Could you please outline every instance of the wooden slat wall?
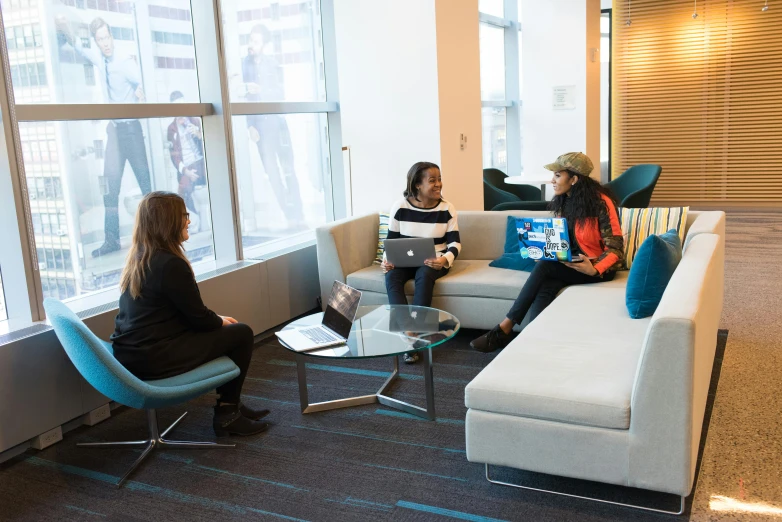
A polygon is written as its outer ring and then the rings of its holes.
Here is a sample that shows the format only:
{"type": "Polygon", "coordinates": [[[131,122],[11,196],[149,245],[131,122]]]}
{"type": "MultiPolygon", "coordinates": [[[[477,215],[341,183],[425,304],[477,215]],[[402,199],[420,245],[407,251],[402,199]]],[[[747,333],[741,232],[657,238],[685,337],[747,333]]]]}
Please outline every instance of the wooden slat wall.
{"type": "Polygon", "coordinates": [[[684,204],[718,204],[726,206],[782,205],[782,2],[772,2],[767,12],[762,12],[763,0],[698,0],[698,19],[692,19],[693,2],[678,0],[632,0],[631,25],[627,26],[627,1],[615,0],[613,5],[612,50],[612,179],[634,164],[653,163],[662,165],[663,171],[653,196],[653,203],[684,204]]]}

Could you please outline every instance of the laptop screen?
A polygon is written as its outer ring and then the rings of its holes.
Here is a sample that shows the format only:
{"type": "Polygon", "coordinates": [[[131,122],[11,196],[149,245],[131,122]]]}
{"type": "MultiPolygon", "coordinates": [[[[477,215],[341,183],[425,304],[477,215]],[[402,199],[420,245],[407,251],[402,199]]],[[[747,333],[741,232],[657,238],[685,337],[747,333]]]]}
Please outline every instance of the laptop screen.
{"type": "Polygon", "coordinates": [[[347,339],[357,312],[361,295],[361,292],[340,282],[335,281],[332,288],[324,315],[322,324],[326,326],[339,335],[347,339]]]}

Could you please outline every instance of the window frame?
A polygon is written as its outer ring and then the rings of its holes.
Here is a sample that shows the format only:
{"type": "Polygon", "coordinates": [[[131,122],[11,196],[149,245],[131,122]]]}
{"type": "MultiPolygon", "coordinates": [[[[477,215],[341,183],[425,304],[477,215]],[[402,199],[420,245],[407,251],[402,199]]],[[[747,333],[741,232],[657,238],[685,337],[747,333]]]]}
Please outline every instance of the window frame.
{"type": "Polygon", "coordinates": [[[522,174],[521,142],[522,104],[520,89],[520,82],[521,58],[519,50],[519,43],[521,36],[521,23],[518,19],[519,7],[519,0],[504,0],[504,17],[499,17],[479,12],[479,23],[503,29],[504,33],[505,98],[501,100],[481,100],[481,108],[491,108],[504,107],[506,116],[506,148],[507,160],[505,169],[508,176],[518,176],[522,174]]]}
{"type": "MultiPolygon", "coordinates": [[[[233,139],[233,115],[258,114],[325,113],[328,124],[329,160],[324,174],[327,220],[331,221],[348,216],[341,150],[342,145],[337,74],[334,0],[315,0],[315,8],[320,11],[327,101],[311,103],[284,102],[276,103],[230,102],[220,0],[212,0],[210,7],[194,9],[191,0],[189,16],[193,29],[193,44],[195,51],[195,69],[198,75],[200,103],[86,104],[16,104],[8,56],[19,47],[7,45],[9,35],[16,39],[16,29],[7,32],[4,24],[0,24],[0,113],[3,117],[0,139],[6,146],[0,153],[0,222],[16,219],[17,227],[0,227],[0,243],[9,246],[0,252],[0,265],[3,269],[6,307],[10,319],[24,325],[44,319],[42,278],[37,251],[46,253],[52,246],[48,244],[36,245],[30,191],[37,192],[35,184],[28,185],[23,148],[32,156],[32,147],[22,146],[19,123],[36,122],[185,117],[202,118],[209,187],[215,261],[202,269],[208,271],[244,260],[233,139]],[[218,71],[219,74],[199,74],[199,71],[218,71]]],[[[68,301],[70,308],[78,311],[117,300],[118,289],[113,287],[68,301]]],[[[156,40],[151,30],[146,41],[134,31],[132,35],[142,48],[140,52],[150,52],[154,62],[156,40]]],[[[314,232],[299,241],[288,241],[283,250],[289,251],[313,244],[314,232]]],[[[36,70],[35,81],[52,81],[43,63],[36,70]]],[[[28,74],[28,65],[14,65],[15,75],[28,74]]],[[[157,19],[163,13],[151,13],[147,4],[144,15],[157,19]]],[[[45,44],[49,34],[37,35],[32,27],[33,39],[42,38],[45,44]]],[[[48,286],[55,276],[46,275],[48,286]]],[[[60,209],[53,211],[58,222],[60,209]]],[[[183,19],[182,13],[177,13],[178,21],[183,19]]]]}

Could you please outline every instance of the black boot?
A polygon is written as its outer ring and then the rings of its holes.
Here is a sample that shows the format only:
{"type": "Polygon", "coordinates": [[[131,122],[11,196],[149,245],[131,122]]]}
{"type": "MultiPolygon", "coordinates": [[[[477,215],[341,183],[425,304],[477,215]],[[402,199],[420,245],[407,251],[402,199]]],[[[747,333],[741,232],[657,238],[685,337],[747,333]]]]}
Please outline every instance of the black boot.
{"type": "Polygon", "coordinates": [[[251,420],[258,420],[264,417],[271,412],[267,409],[263,409],[257,410],[249,407],[242,403],[240,403],[239,408],[240,411],[243,416],[251,420]]]}
{"type": "Polygon", "coordinates": [[[218,437],[233,435],[246,436],[260,433],[268,429],[269,425],[264,422],[255,421],[243,416],[238,406],[234,404],[228,405],[222,404],[215,406],[214,411],[213,429],[218,437]]]}
{"type": "Polygon", "coordinates": [[[475,339],[470,343],[471,347],[480,352],[488,353],[506,347],[514,337],[512,334],[505,334],[498,325],[485,334],[475,339]]]}

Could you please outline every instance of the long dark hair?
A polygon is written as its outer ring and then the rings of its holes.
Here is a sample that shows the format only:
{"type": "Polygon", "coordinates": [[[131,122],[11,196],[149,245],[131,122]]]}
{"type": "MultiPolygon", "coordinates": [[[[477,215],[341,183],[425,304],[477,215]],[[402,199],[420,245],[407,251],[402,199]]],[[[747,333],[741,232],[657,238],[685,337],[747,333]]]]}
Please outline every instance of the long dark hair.
{"type": "Polygon", "coordinates": [[[555,215],[563,217],[572,223],[582,223],[586,219],[598,217],[604,202],[602,195],[608,196],[615,206],[617,205],[616,198],[610,190],[588,176],[581,175],[571,170],[566,170],[569,176],[578,176],[578,181],[571,186],[570,193],[556,196],[550,202],[548,207],[555,215]]]}
{"type": "Polygon", "coordinates": [[[439,166],[430,162],[416,162],[410,169],[407,174],[407,187],[403,194],[405,198],[412,197],[417,201],[421,201],[418,198],[419,191],[417,185],[422,183],[423,176],[426,171],[430,169],[435,169],[440,170],[439,166]]]}
{"type": "Polygon", "coordinates": [[[145,271],[150,265],[153,254],[158,250],[166,251],[188,262],[182,244],[184,240],[183,233],[187,219],[187,210],[183,199],[177,194],[166,192],[151,192],[143,198],[137,209],[131,247],[128,253],[127,261],[120,278],[120,288],[122,292],[129,289],[132,299],[139,298],[145,277],[145,271]]]}

